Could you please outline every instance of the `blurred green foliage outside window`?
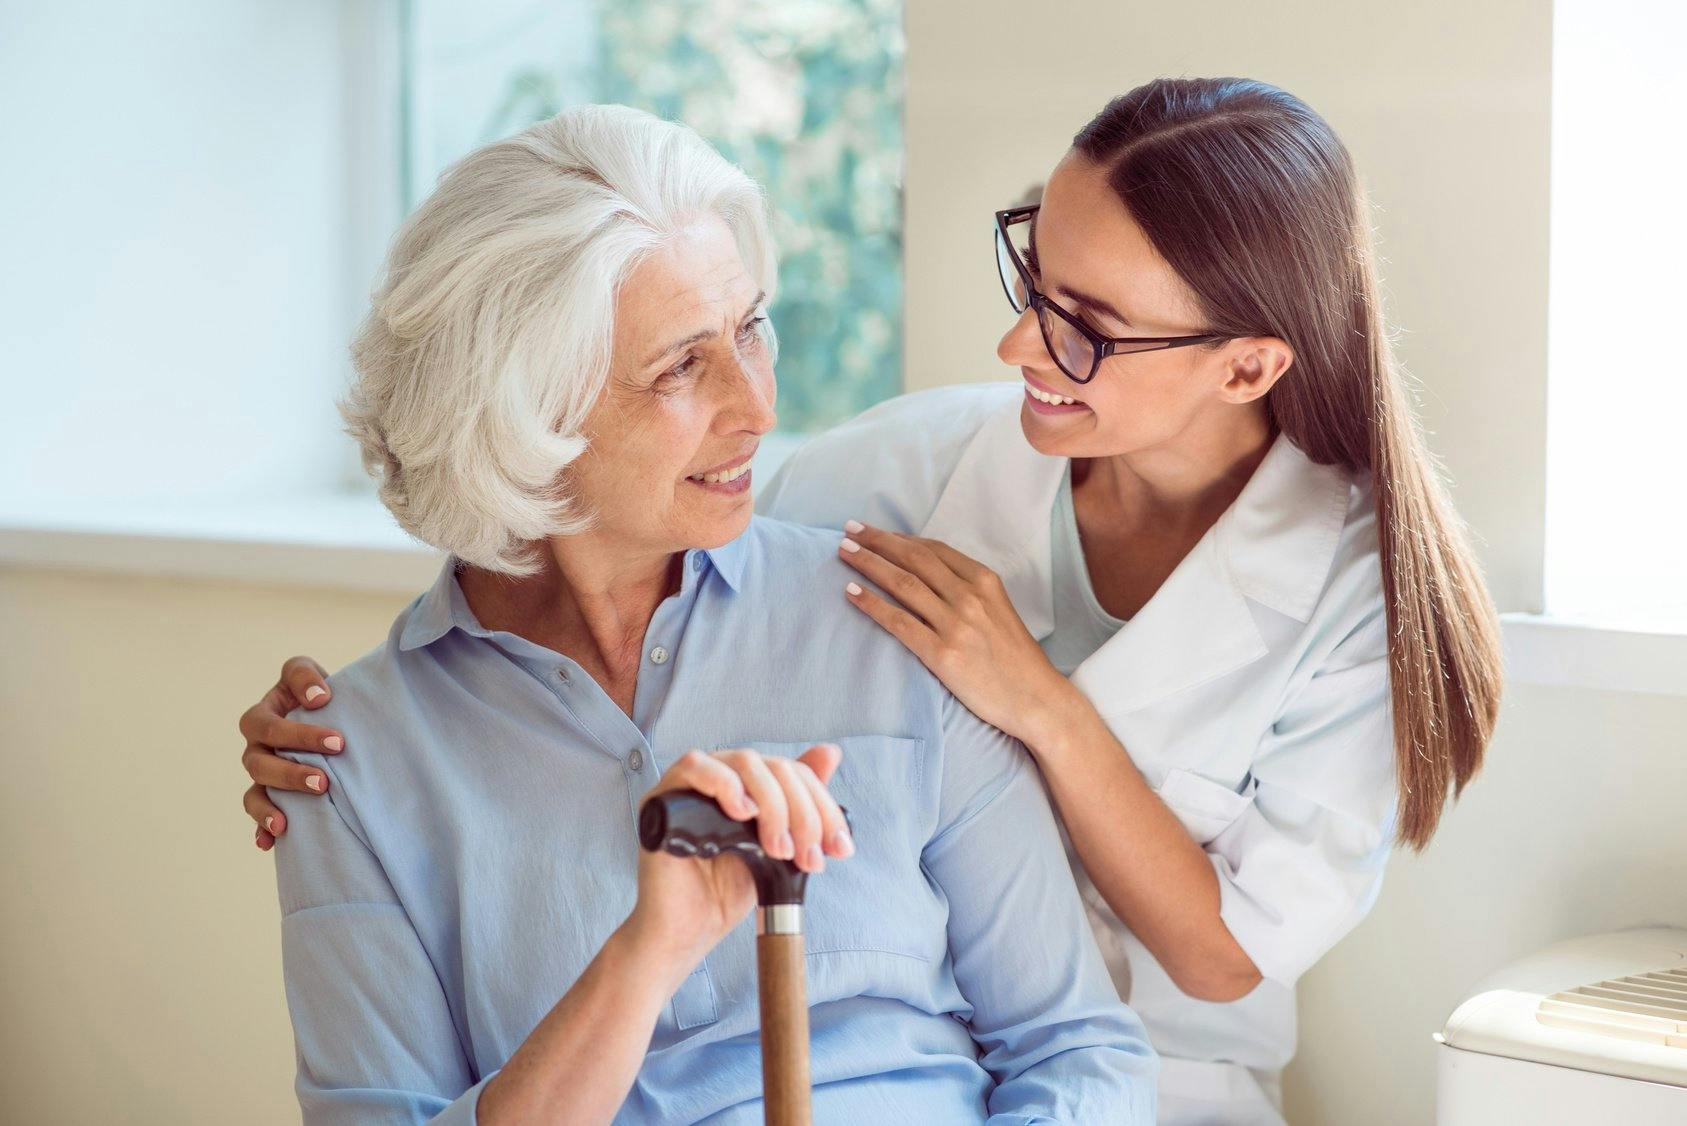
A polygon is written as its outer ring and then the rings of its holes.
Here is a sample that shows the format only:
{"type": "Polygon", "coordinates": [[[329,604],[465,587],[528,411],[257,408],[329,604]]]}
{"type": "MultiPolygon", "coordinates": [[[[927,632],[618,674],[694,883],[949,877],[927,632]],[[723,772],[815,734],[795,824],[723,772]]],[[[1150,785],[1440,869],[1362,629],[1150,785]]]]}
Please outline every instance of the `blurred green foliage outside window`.
{"type": "Polygon", "coordinates": [[[803,432],[824,428],[901,391],[903,0],[408,0],[404,8],[406,206],[419,202],[446,166],[471,148],[579,103],[622,102],[690,125],[767,189],[780,256],[780,288],[772,313],[782,343],[779,364],[781,430],[803,432]]]}

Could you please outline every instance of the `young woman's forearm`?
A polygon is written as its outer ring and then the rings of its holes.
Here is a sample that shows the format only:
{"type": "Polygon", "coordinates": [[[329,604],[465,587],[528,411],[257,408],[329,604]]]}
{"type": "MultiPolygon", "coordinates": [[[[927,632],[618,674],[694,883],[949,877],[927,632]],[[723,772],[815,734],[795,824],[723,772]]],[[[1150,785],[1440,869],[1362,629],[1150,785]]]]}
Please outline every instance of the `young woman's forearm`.
{"type": "Polygon", "coordinates": [[[1221,919],[1218,877],[1207,854],[1147,784],[1126,751],[1085,697],[1075,689],[1027,726],[1025,741],[1040,767],[1087,873],[1113,910],[1150,951],[1184,992],[1201,1000],[1230,1001],[1245,995],[1260,981],[1260,972],[1221,919]]]}
{"type": "Polygon", "coordinates": [[[644,1059],[658,1015],[690,969],[683,960],[645,940],[629,920],[612,935],[575,984],[550,1011],[482,1092],[476,1113],[479,1126],[555,1121],[577,1123],[610,1122],[622,1105],[644,1059]]]}

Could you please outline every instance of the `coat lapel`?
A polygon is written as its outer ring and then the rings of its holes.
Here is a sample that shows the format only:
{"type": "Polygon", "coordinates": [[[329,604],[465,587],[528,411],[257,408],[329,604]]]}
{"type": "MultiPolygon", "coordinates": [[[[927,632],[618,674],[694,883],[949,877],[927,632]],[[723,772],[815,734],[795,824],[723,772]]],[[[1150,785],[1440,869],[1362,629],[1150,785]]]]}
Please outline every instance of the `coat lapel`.
{"type": "MultiPolygon", "coordinates": [[[[1303,623],[1309,620],[1325,585],[1348,510],[1353,476],[1340,466],[1316,465],[1280,434],[1237,499],[1189,553],[1140,612],[1073,673],[1073,680],[1105,717],[1130,712],[1243,667],[1269,652],[1250,603],[1262,605],[1303,623]]],[[[1051,515],[1068,460],[1040,454],[1025,441],[1020,424],[1021,396],[1016,395],[990,414],[966,448],[920,535],[943,541],[996,570],[1028,630],[1041,641],[1053,630],[1051,515]]]]}
{"type": "Polygon", "coordinates": [[[1279,436],[1242,492],[1136,616],[1074,672],[1072,679],[1105,717],[1137,711],[1174,694],[1231,673],[1269,652],[1250,603],[1257,603],[1303,623],[1309,620],[1325,585],[1347,513],[1352,477],[1342,467],[1314,465],[1287,437],[1279,436]]]}

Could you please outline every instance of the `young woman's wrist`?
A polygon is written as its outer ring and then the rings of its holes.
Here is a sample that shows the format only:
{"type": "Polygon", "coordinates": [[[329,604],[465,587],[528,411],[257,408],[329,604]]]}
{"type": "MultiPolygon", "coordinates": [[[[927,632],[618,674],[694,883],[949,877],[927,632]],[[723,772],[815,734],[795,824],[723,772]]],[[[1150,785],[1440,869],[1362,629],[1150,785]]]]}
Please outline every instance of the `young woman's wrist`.
{"type": "Polygon", "coordinates": [[[1057,762],[1068,755],[1074,747],[1083,744],[1103,723],[1090,700],[1066,678],[1057,675],[1046,690],[1037,694],[1035,703],[1028,711],[1020,732],[1015,733],[1041,765],[1057,762]]]}

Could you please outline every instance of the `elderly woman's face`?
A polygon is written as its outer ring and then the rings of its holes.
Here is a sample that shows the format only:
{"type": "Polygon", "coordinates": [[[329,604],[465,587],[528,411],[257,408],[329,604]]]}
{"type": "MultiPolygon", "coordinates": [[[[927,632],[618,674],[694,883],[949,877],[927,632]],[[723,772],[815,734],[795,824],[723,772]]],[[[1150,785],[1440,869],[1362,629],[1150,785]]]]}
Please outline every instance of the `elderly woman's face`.
{"type": "Polygon", "coordinates": [[[761,436],[774,427],[775,380],[761,292],[743,263],[729,228],[718,216],[704,216],[641,263],[627,278],[617,299],[612,363],[607,386],[587,421],[588,452],[577,462],[572,484],[587,510],[598,514],[597,529],[638,549],[671,551],[723,545],[745,530],[752,514],[749,463],[761,436]]]}

